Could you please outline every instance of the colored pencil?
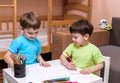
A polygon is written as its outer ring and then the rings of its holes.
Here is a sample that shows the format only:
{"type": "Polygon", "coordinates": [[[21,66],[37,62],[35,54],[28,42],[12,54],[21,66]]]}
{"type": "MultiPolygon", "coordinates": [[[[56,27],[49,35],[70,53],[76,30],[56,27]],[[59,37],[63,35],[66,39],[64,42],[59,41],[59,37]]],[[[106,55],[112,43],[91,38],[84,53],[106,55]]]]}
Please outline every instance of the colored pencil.
{"type": "Polygon", "coordinates": [[[68,53],[67,51],[66,53],[70,62],[72,62],[72,59],[68,53]]]}

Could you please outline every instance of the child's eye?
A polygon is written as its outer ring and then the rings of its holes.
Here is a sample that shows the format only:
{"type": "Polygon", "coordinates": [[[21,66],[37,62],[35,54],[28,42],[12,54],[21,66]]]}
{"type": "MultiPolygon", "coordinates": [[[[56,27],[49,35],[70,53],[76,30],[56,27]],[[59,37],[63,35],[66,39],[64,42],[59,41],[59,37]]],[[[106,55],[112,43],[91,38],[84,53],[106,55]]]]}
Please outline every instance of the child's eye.
{"type": "Polygon", "coordinates": [[[38,34],[38,32],[35,32],[35,34],[38,34]]]}
{"type": "Polygon", "coordinates": [[[28,34],[32,35],[31,34],[33,33],[28,32],[28,34]]]}
{"type": "Polygon", "coordinates": [[[38,32],[33,33],[29,32],[28,33],[29,35],[38,34],[38,32]]]}
{"type": "Polygon", "coordinates": [[[77,39],[79,37],[73,36],[74,39],[77,39]]]}

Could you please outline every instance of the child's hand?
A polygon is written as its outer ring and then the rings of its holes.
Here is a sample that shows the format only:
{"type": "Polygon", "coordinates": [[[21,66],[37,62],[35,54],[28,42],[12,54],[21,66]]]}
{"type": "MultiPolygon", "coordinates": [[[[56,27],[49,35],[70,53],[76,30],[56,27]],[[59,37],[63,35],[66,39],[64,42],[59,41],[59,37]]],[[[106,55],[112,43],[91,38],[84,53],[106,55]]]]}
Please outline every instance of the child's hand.
{"type": "Polygon", "coordinates": [[[88,74],[92,73],[91,69],[83,69],[79,72],[82,74],[88,74]]]}
{"type": "Polygon", "coordinates": [[[70,62],[69,62],[66,67],[71,70],[76,70],[76,67],[74,63],[70,62]]]}
{"type": "Polygon", "coordinates": [[[46,67],[50,67],[50,64],[44,61],[40,61],[39,64],[42,66],[46,67]]]}

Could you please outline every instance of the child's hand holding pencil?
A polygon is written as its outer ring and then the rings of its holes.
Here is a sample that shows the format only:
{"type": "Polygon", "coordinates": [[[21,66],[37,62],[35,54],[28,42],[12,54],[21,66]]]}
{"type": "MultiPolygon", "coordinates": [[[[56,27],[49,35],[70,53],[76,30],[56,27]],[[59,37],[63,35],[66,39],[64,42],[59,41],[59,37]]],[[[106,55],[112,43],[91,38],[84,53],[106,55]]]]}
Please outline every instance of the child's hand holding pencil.
{"type": "Polygon", "coordinates": [[[74,63],[70,62],[69,62],[66,67],[71,70],[76,70],[76,67],[74,63]]]}
{"type": "Polygon", "coordinates": [[[72,62],[72,57],[68,54],[70,53],[66,52],[67,58],[68,61],[71,62],[72,62]]]}
{"type": "Polygon", "coordinates": [[[71,70],[76,70],[76,67],[72,60],[72,58],[67,51],[66,54],[68,58],[67,57],[68,63],[66,67],[71,70]]]}

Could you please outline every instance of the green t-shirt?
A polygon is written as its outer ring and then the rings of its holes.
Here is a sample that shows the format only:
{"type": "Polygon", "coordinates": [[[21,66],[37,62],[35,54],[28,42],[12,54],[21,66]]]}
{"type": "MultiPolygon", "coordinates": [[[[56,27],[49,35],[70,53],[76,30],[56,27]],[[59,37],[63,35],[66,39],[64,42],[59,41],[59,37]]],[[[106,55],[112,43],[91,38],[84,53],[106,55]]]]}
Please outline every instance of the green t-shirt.
{"type": "Polygon", "coordinates": [[[75,64],[77,68],[82,68],[80,69],[87,68],[97,65],[95,64],[98,64],[104,62],[104,57],[98,48],[94,45],[90,43],[88,45],[84,46],[78,46],[73,43],[71,44],[63,51],[63,55],[67,58],[68,57],[66,53],[67,52],[71,57],[72,55],[72,60],[74,64],[75,64]]]}

